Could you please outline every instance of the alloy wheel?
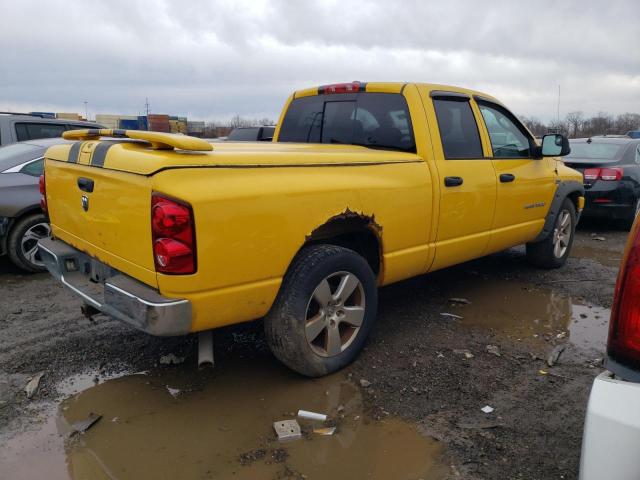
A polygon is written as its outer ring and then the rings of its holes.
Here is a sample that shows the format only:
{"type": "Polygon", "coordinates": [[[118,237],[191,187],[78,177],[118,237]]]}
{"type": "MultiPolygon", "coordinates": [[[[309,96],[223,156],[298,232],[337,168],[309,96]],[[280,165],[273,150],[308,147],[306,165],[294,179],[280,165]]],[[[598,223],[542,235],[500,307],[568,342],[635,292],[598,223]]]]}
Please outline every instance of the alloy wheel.
{"type": "Polygon", "coordinates": [[[562,210],[559,214],[556,223],[553,235],[553,253],[556,258],[562,258],[565,254],[568,248],[571,239],[572,231],[571,213],[567,210],[562,210]]]}
{"type": "Polygon", "coordinates": [[[307,304],[305,323],[305,333],[308,344],[315,353],[324,357],[330,357],[338,355],[348,348],[355,339],[363,323],[365,311],[365,297],[363,285],[356,275],[350,272],[340,271],[332,274],[324,278],[316,287],[307,304]]]}
{"type": "Polygon", "coordinates": [[[51,234],[51,229],[49,223],[42,223],[38,223],[30,227],[23,236],[20,242],[20,246],[22,254],[25,260],[35,266],[40,267],[45,266],[40,257],[38,250],[38,240],[49,237],[51,234]]]}

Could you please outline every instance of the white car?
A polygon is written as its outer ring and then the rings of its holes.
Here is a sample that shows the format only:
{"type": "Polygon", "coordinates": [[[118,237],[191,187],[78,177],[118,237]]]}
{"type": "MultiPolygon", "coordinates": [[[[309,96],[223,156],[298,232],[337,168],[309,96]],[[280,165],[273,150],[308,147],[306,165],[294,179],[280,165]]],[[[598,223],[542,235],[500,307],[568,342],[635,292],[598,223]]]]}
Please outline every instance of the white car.
{"type": "Polygon", "coordinates": [[[589,399],[584,428],[580,469],[580,480],[636,480],[640,479],[640,223],[637,217],[628,238],[617,282],[611,316],[607,350],[606,371],[595,379],[589,399]]]}

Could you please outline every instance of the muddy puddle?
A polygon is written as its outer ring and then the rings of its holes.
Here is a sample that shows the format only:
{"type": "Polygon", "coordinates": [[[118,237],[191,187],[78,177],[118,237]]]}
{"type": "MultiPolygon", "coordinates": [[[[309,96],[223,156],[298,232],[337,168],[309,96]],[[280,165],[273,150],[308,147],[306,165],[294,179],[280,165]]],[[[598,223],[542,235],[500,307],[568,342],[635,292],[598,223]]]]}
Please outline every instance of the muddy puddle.
{"type": "Polygon", "coordinates": [[[516,340],[529,341],[535,344],[541,340],[564,339],[579,349],[589,353],[602,352],[605,348],[610,310],[599,306],[592,305],[551,290],[517,282],[493,279],[489,282],[478,282],[477,278],[470,281],[462,281],[449,289],[449,298],[461,298],[469,301],[469,304],[452,302],[443,311],[463,317],[460,322],[467,325],[487,328],[516,340]]]}
{"type": "Polygon", "coordinates": [[[21,434],[10,440],[0,453],[0,478],[99,479],[193,478],[270,480],[291,478],[374,479],[437,479],[446,477],[447,470],[440,462],[442,450],[439,443],[418,433],[413,426],[394,418],[372,421],[365,415],[360,389],[342,373],[319,379],[304,379],[267,358],[262,362],[254,360],[234,365],[218,365],[215,371],[198,372],[190,366],[171,367],[144,375],[129,375],[90,386],[84,377],[72,383],[90,387],[67,398],[56,408],[50,409],[39,429],[21,434]],[[324,423],[298,419],[303,431],[302,439],[278,442],[272,426],[274,421],[296,418],[298,408],[329,414],[328,425],[337,427],[335,435],[323,436],[311,431],[324,423]],[[84,433],[69,435],[70,425],[87,418],[93,412],[103,417],[84,433]]]}
{"type": "Polygon", "coordinates": [[[622,254],[620,251],[615,251],[605,250],[596,246],[578,244],[574,243],[571,253],[571,257],[589,259],[606,266],[618,268],[620,265],[622,254]]]}

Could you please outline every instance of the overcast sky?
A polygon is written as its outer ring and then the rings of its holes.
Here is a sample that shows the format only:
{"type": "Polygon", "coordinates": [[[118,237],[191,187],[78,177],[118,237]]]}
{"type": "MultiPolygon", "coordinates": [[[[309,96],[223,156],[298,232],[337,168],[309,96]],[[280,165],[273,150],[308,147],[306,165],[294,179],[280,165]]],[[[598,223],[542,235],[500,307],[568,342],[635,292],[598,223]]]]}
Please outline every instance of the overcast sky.
{"type": "Polygon", "coordinates": [[[88,101],[90,117],[98,113],[138,114],[144,111],[145,96],[149,98],[152,112],[187,116],[193,119],[226,119],[237,113],[249,117],[276,117],[291,90],[327,83],[347,81],[415,81],[452,84],[482,90],[499,98],[519,114],[550,120],[556,117],[558,85],[561,85],[561,116],[576,109],[591,114],[604,110],[611,113],[640,112],[640,11],[638,0],[524,1],[381,1],[281,0],[221,1],[205,0],[105,1],[2,1],[0,18],[0,110],[84,111],[83,101],[88,101]]]}

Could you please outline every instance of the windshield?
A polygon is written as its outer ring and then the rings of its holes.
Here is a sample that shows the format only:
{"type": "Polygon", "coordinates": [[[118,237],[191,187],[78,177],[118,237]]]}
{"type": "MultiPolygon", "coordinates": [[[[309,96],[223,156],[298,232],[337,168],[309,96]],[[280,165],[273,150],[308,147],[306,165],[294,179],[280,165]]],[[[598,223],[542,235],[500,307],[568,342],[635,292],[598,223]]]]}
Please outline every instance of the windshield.
{"type": "Polygon", "coordinates": [[[582,161],[614,161],[618,159],[624,145],[622,144],[588,142],[582,142],[578,143],[570,141],[571,153],[564,158],[569,159],[574,159],[582,161]]]}
{"type": "Polygon", "coordinates": [[[41,155],[44,148],[39,146],[22,143],[15,143],[6,146],[0,147],[0,172],[26,161],[33,159],[41,155]]]}
{"type": "Polygon", "coordinates": [[[415,147],[408,108],[404,97],[399,94],[373,93],[361,93],[357,94],[338,94],[303,97],[292,101],[285,115],[278,140],[280,142],[324,143],[360,145],[376,148],[385,148],[406,151],[415,151],[415,147]]]}

